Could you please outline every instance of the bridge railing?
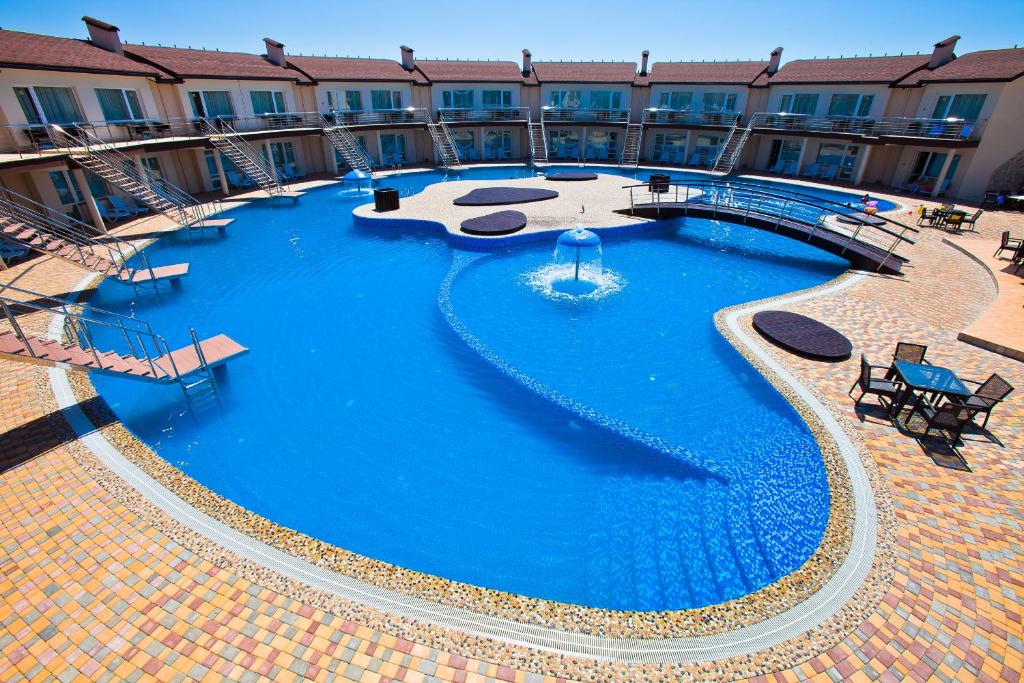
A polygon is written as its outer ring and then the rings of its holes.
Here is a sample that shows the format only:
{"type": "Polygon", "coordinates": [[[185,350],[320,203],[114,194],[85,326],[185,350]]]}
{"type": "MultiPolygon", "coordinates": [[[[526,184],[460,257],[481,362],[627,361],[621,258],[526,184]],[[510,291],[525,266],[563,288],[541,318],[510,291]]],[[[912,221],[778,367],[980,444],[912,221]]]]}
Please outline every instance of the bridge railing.
{"type": "Polygon", "coordinates": [[[731,181],[670,181],[663,192],[652,192],[651,183],[623,186],[630,191],[630,208],[632,213],[640,205],[660,207],[683,208],[699,205],[725,210],[745,218],[754,216],[775,218],[777,228],[784,220],[797,223],[809,229],[808,240],[820,233],[828,233],[845,241],[840,253],[844,253],[854,243],[865,245],[884,253],[886,258],[892,256],[905,260],[895,252],[903,244],[914,244],[913,235],[920,232],[915,228],[878,214],[865,217],[861,207],[804,193],[750,183],[731,181]],[[838,217],[846,217],[849,223],[840,222],[838,217]]]}

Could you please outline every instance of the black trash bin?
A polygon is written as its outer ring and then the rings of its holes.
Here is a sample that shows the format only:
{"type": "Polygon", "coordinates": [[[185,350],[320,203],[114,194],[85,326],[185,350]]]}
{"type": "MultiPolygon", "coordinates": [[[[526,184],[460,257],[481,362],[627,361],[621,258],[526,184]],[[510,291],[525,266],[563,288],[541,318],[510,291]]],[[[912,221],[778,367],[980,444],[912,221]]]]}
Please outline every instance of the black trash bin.
{"type": "Polygon", "coordinates": [[[393,211],[399,209],[399,195],[397,190],[392,188],[379,188],[374,190],[374,196],[375,210],[378,212],[384,212],[393,211]]]}
{"type": "Polygon", "coordinates": [[[667,174],[651,174],[649,178],[649,191],[652,193],[665,193],[669,191],[670,176],[667,174]]]}

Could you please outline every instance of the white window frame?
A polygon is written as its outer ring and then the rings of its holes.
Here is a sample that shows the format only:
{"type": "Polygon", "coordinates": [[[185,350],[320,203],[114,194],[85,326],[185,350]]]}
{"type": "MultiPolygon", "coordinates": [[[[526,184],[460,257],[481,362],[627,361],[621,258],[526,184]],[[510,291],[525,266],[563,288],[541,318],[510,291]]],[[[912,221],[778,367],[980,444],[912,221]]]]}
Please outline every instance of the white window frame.
{"type": "MultiPolygon", "coordinates": [[[[137,89],[131,88],[104,88],[96,87],[93,91],[102,90],[116,90],[120,92],[126,110],[129,114],[130,118],[126,119],[119,119],[122,121],[143,121],[147,120],[147,116],[141,95],[137,89]],[[141,116],[136,119],[127,96],[128,91],[134,93],[139,107],[141,116]]],[[[99,104],[99,98],[97,94],[97,101],[99,104]]]]}
{"type": "Polygon", "coordinates": [[[287,102],[284,91],[279,90],[249,90],[250,105],[252,102],[252,93],[270,93],[274,111],[270,112],[254,112],[255,116],[260,116],[262,114],[280,114],[287,113],[287,102]],[[277,96],[280,96],[280,105],[283,109],[278,110],[278,105],[277,96]]]}
{"type": "MultiPolygon", "coordinates": [[[[31,100],[41,123],[29,125],[46,125],[50,123],[46,118],[45,112],[35,92],[37,86],[17,84],[12,86],[12,94],[15,88],[22,88],[28,91],[31,100]]],[[[75,88],[73,86],[61,85],[53,86],[38,86],[39,87],[62,88],[69,91],[76,107],[83,118],[83,123],[85,120],[85,116],[75,88]]],[[[14,99],[18,100],[16,94],[14,99]]]]}
{"type": "MultiPolygon", "coordinates": [[[[200,89],[195,91],[191,90],[185,91],[189,96],[189,108],[192,109],[192,104],[191,95],[194,93],[198,94],[204,111],[201,117],[206,118],[210,117],[209,108],[205,98],[205,91],[200,89]]],[[[227,94],[229,103],[230,103],[232,112],[231,116],[237,117],[237,111],[235,107],[235,103],[231,95],[231,90],[210,90],[210,92],[223,92],[227,94]]]]}

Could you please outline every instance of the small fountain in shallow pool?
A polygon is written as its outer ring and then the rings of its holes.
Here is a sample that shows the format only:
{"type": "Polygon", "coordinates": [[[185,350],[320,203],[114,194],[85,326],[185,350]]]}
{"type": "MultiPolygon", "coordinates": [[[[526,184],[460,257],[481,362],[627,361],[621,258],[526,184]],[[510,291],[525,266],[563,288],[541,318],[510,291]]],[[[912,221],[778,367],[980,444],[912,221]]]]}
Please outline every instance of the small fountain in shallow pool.
{"type": "Polygon", "coordinates": [[[343,176],[343,186],[341,192],[342,196],[359,196],[372,194],[372,175],[363,171],[353,170],[343,176]]]}
{"type": "Polygon", "coordinates": [[[597,299],[621,289],[625,281],[618,274],[603,268],[601,239],[595,233],[578,226],[559,235],[551,262],[525,275],[525,280],[531,287],[552,298],[575,299],[597,299]]]}

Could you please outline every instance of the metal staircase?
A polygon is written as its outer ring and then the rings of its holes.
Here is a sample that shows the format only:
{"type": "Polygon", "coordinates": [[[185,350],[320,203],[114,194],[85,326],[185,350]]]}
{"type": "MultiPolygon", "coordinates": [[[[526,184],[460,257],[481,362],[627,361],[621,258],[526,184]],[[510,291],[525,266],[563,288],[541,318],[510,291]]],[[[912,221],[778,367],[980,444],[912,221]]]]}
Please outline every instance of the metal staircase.
{"type": "Polygon", "coordinates": [[[546,137],[543,122],[542,120],[538,122],[528,121],[528,132],[531,156],[532,163],[548,163],[548,156],[546,142],[546,137]]]}
{"type": "Polygon", "coordinates": [[[624,140],[622,153],[620,161],[620,165],[626,165],[637,166],[639,162],[643,130],[642,124],[630,123],[627,127],[624,140]]]}
{"type": "Polygon", "coordinates": [[[249,352],[223,333],[200,341],[194,331],[190,329],[191,343],[173,351],[164,338],[154,332],[148,323],[126,316],[8,285],[0,285],[0,358],[82,372],[97,372],[126,378],[180,386],[191,409],[219,398],[212,369],[249,352]],[[63,317],[63,340],[47,339],[26,330],[29,325],[39,327],[31,318],[39,314],[51,314],[63,317]]]}
{"type": "Polygon", "coordinates": [[[450,130],[441,117],[437,123],[427,120],[427,125],[438,157],[445,168],[460,167],[461,161],[450,130]]]}
{"type": "Polygon", "coordinates": [[[739,158],[745,144],[751,133],[751,125],[740,127],[738,122],[731,127],[726,140],[713,162],[709,165],[709,169],[713,174],[726,175],[732,172],[739,158]]]}
{"type": "Polygon", "coordinates": [[[76,129],[73,135],[60,126],[52,124],[47,130],[55,148],[68,154],[75,162],[128,194],[155,212],[166,215],[178,225],[185,227],[203,227],[207,216],[199,200],[138,164],[112,144],[105,142],[83,128],[76,129]]]}
{"type": "Polygon", "coordinates": [[[285,192],[278,180],[276,174],[261,152],[244,139],[227,121],[218,118],[215,124],[205,117],[201,122],[201,130],[218,150],[230,159],[241,172],[272,197],[285,196],[285,192]]]}
{"type": "Polygon", "coordinates": [[[360,144],[348,128],[342,124],[329,122],[323,115],[319,113],[319,124],[331,145],[341,154],[350,168],[370,174],[373,172],[373,160],[360,144]]]}
{"type": "Polygon", "coordinates": [[[89,226],[8,189],[0,188],[0,236],[31,249],[68,261],[80,267],[103,275],[123,284],[135,286],[148,282],[156,287],[158,282],[165,280],[173,281],[188,274],[189,263],[152,267],[143,251],[131,243],[109,235],[99,239],[92,235],[89,226]],[[129,265],[128,260],[134,258],[134,265],[129,265]]]}

